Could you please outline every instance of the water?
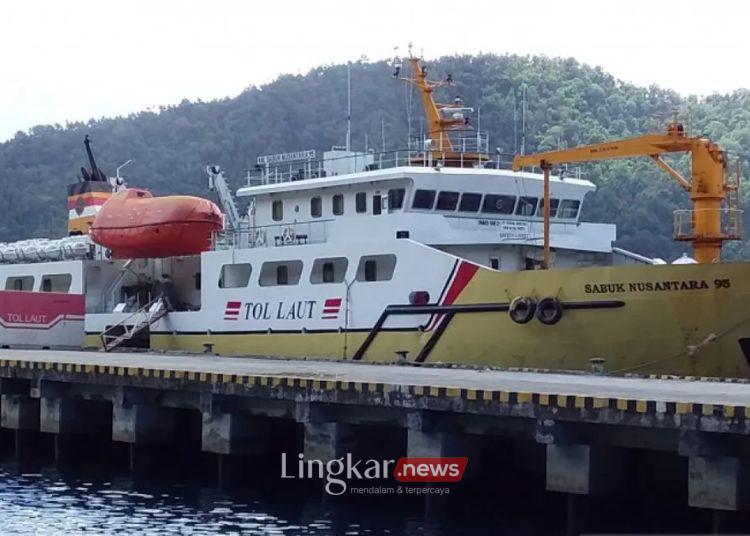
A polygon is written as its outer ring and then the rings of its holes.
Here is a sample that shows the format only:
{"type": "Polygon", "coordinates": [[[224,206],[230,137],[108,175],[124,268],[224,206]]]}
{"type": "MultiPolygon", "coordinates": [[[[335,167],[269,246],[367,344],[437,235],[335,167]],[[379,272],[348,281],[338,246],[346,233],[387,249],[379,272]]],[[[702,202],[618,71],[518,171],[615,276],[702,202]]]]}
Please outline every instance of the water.
{"type": "Polygon", "coordinates": [[[436,521],[428,521],[423,518],[397,515],[380,515],[376,512],[364,518],[354,509],[327,504],[325,500],[291,496],[286,501],[275,494],[264,499],[260,494],[222,491],[216,488],[191,485],[173,485],[157,481],[140,482],[123,477],[100,481],[76,477],[75,473],[64,476],[57,471],[49,469],[34,473],[25,472],[13,464],[0,464],[0,532],[4,535],[33,535],[88,534],[106,535],[139,534],[145,535],[178,534],[196,535],[229,534],[325,535],[330,534],[358,535],[381,534],[395,535],[416,534],[428,535],[459,534],[461,529],[436,521]]]}
{"type": "MultiPolygon", "coordinates": [[[[708,533],[719,524],[728,533],[748,533],[750,518],[746,513],[723,513],[715,519],[709,511],[686,508],[685,481],[669,483],[677,492],[666,493],[648,480],[639,487],[632,483],[623,487],[619,496],[585,497],[545,492],[544,473],[519,466],[515,468],[505,463],[484,465],[477,482],[452,484],[449,495],[426,502],[424,497],[386,496],[353,496],[331,497],[322,492],[321,482],[281,481],[277,457],[224,468],[221,488],[217,484],[217,456],[200,453],[183,461],[170,454],[159,456],[159,449],[148,454],[149,468],[131,474],[124,445],[106,442],[95,449],[101,456],[96,464],[76,446],[77,461],[55,461],[49,449],[39,449],[34,457],[21,462],[11,456],[0,457],[0,536],[33,535],[107,535],[218,534],[451,536],[493,534],[512,536],[559,535],[585,533],[708,533]]],[[[684,473],[683,460],[678,460],[679,475],[684,473]]]]}

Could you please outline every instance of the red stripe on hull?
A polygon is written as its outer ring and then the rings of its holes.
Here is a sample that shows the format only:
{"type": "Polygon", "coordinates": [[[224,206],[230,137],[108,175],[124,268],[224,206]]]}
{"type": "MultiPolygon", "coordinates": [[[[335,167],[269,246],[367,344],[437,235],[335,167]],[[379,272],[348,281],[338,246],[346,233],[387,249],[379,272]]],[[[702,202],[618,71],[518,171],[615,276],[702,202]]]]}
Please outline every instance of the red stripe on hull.
{"type": "Polygon", "coordinates": [[[443,305],[449,305],[453,304],[460,294],[468,284],[478,270],[478,266],[474,264],[465,261],[461,261],[456,274],[452,283],[446,294],[443,305]]]}
{"type": "Polygon", "coordinates": [[[35,326],[47,326],[61,317],[72,316],[83,316],[85,312],[85,297],[80,294],[71,294],[40,292],[10,291],[0,290],[0,318],[4,324],[12,324],[17,327],[22,324],[31,328],[35,326]]]}
{"type": "MultiPolygon", "coordinates": [[[[476,273],[479,266],[465,261],[460,261],[459,265],[441,304],[444,305],[452,305],[476,273]]],[[[427,327],[425,331],[430,331],[439,325],[444,319],[446,315],[437,315],[427,327]]]]}

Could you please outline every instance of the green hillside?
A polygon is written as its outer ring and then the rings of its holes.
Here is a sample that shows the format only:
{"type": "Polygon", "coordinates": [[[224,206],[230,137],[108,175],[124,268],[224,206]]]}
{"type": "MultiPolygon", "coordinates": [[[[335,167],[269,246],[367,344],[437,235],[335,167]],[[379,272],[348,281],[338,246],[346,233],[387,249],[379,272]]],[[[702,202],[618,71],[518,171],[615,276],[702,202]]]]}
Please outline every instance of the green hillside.
{"type": "MultiPolygon", "coordinates": [[[[322,150],[343,142],[346,125],[346,65],[318,67],[304,76],[282,76],[267,85],[249,88],[235,98],[209,102],[186,102],[159,111],[69,125],[37,126],[0,146],[1,215],[0,241],[36,236],[58,236],[65,232],[65,186],[74,180],[85,160],[82,142],[84,134],[90,134],[101,167],[110,174],[126,159],[134,159],[124,174],[131,185],[149,188],[156,194],[181,193],[207,195],[204,167],[209,163],[220,163],[237,186],[256,155],[310,148],[322,150]]],[[[527,87],[526,146],[529,151],[571,146],[659,130],[676,111],[694,135],[704,135],[719,143],[733,158],[740,156],[745,169],[750,159],[750,90],[698,99],[655,87],[640,87],[622,82],[600,69],[588,67],[570,59],[485,55],[447,57],[428,63],[431,77],[440,78],[450,71],[456,82],[455,91],[467,104],[481,109],[482,128],[489,130],[491,146],[512,154],[521,134],[514,127],[514,107],[520,109],[522,87],[527,87]]],[[[671,241],[673,209],[690,207],[687,195],[646,159],[587,165],[585,175],[600,186],[599,192],[588,198],[584,216],[588,221],[613,222],[618,225],[619,246],[646,254],[673,259],[685,246],[671,241]]],[[[352,64],[353,147],[364,148],[365,136],[377,151],[382,147],[381,126],[384,130],[387,150],[406,146],[409,89],[391,79],[392,69],[385,62],[352,64]]],[[[729,244],[728,257],[750,257],[750,246],[746,242],[729,244]]],[[[421,122],[421,109],[414,100],[412,126],[418,132],[421,122]]]]}

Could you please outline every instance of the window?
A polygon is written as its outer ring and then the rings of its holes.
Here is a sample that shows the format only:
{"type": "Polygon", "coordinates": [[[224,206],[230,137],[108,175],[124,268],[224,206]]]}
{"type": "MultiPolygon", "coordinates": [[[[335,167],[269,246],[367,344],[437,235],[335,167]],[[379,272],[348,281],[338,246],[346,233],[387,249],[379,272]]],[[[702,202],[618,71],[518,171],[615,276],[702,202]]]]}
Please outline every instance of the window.
{"type": "Polygon", "coordinates": [[[374,215],[378,215],[382,213],[382,198],[380,194],[377,193],[373,195],[373,213],[374,215]]]}
{"type": "Polygon", "coordinates": [[[523,216],[533,216],[536,211],[538,199],[537,197],[527,197],[523,196],[519,198],[518,204],[516,208],[515,214],[523,216]]]}
{"type": "Polygon", "coordinates": [[[265,286],[290,285],[298,285],[303,267],[302,261],[296,260],[289,261],[279,261],[267,262],[262,265],[259,280],[259,286],[265,286]]]}
{"type": "Polygon", "coordinates": [[[284,264],[276,266],[276,279],[277,285],[287,285],[289,277],[288,276],[288,266],[284,264]]]}
{"type": "MultiPolygon", "coordinates": [[[[239,288],[248,286],[250,276],[252,271],[250,263],[239,263],[237,264],[226,264],[222,266],[218,284],[219,288],[239,288]]],[[[197,279],[195,280],[200,281],[199,273],[197,279]]]]}
{"type": "Polygon", "coordinates": [[[365,281],[376,281],[377,273],[377,261],[373,260],[366,260],[364,266],[364,275],[365,281]]]}
{"type": "Polygon", "coordinates": [[[462,193],[459,207],[459,211],[468,212],[477,212],[481,205],[482,194],[476,193],[462,193]]]}
{"type": "Polygon", "coordinates": [[[332,258],[326,258],[316,259],[313,264],[310,276],[310,282],[314,284],[329,283],[339,283],[343,282],[345,277],[348,266],[348,259],[344,257],[336,257],[332,258]]]}
{"type": "Polygon", "coordinates": [[[457,207],[459,196],[459,192],[442,191],[438,194],[436,208],[437,210],[454,211],[457,207]]]}
{"type": "MultiPolygon", "coordinates": [[[[550,201],[550,217],[555,217],[557,213],[559,204],[559,199],[551,198],[550,201]]],[[[544,216],[544,197],[540,201],[539,206],[537,212],[537,216],[544,216]]]]}
{"type": "Polygon", "coordinates": [[[319,218],[322,214],[322,201],[320,196],[316,196],[311,198],[310,205],[311,216],[314,218],[319,218]]]}
{"type": "Polygon", "coordinates": [[[497,257],[491,257],[490,260],[490,267],[495,270],[500,270],[500,259],[497,257]]]}
{"type": "Polygon", "coordinates": [[[363,192],[358,192],[355,197],[355,209],[357,213],[365,213],[367,210],[367,194],[363,192]]]}
{"type": "Polygon", "coordinates": [[[356,277],[356,281],[365,281],[369,282],[376,281],[386,281],[392,279],[396,264],[396,256],[391,253],[386,255],[374,255],[361,257],[357,270],[356,277]]]}
{"type": "Polygon", "coordinates": [[[280,200],[275,200],[272,204],[272,219],[275,221],[281,221],[283,218],[283,202],[280,200]]]}
{"type": "Polygon", "coordinates": [[[43,276],[41,290],[43,292],[48,292],[65,293],[69,292],[72,281],[72,277],[71,274],[53,274],[43,276]]]}
{"type": "Polygon", "coordinates": [[[19,276],[17,277],[10,277],[6,279],[5,290],[28,291],[32,291],[34,284],[34,276],[19,276]]]}
{"type": "Polygon", "coordinates": [[[393,210],[397,210],[402,208],[405,195],[405,189],[401,188],[396,189],[390,189],[388,192],[388,209],[392,211],[393,210]]]}
{"type": "Polygon", "coordinates": [[[580,200],[566,200],[561,201],[558,212],[558,218],[574,219],[577,218],[580,205],[580,200]]]}
{"type": "Polygon", "coordinates": [[[431,210],[434,204],[436,192],[433,190],[424,190],[418,189],[415,193],[412,208],[419,209],[424,209],[431,210]]]}
{"type": "Polygon", "coordinates": [[[337,194],[332,197],[332,211],[334,215],[343,215],[344,211],[344,198],[343,194],[337,194]]]}
{"type": "Polygon", "coordinates": [[[513,196],[489,194],[485,196],[481,211],[485,213],[506,214],[512,214],[515,204],[516,198],[513,196]]]}

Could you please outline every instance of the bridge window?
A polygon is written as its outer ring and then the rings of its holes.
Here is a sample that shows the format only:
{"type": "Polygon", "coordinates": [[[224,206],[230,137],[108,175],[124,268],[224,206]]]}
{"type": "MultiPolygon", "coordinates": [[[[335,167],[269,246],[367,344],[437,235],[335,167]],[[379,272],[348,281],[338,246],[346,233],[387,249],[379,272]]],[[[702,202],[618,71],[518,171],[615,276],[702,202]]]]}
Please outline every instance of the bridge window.
{"type": "Polygon", "coordinates": [[[329,283],[339,283],[343,282],[348,266],[348,259],[344,257],[335,257],[333,258],[326,258],[316,259],[313,264],[310,276],[310,282],[314,284],[329,283]]]}
{"type": "Polygon", "coordinates": [[[434,205],[436,193],[434,190],[426,190],[418,189],[415,193],[412,208],[419,209],[424,209],[431,210],[434,205]]]}
{"type": "Polygon", "coordinates": [[[42,280],[41,291],[46,292],[67,293],[70,289],[72,281],[72,277],[71,274],[53,274],[43,276],[42,280]]]}
{"type": "Polygon", "coordinates": [[[367,212],[367,194],[364,192],[360,192],[355,195],[355,209],[357,213],[363,213],[367,212]]]}
{"type": "Polygon", "coordinates": [[[523,196],[519,198],[519,200],[515,212],[516,215],[527,216],[533,216],[536,211],[538,201],[538,197],[529,197],[523,196]]]}
{"type": "Polygon", "coordinates": [[[296,260],[290,261],[283,261],[267,262],[262,265],[259,280],[259,286],[265,286],[290,285],[298,285],[303,267],[302,261],[296,260]]]}
{"type": "Polygon", "coordinates": [[[392,279],[396,264],[396,256],[391,253],[386,255],[379,255],[365,256],[361,257],[358,266],[356,276],[356,281],[365,281],[369,282],[380,281],[386,281],[392,279]]]}
{"type": "MultiPolygon", "coordinates": [[[[550,217],[555,217],[557,213],[559,205],[560,200],[555,198],[550,198],[550,217]]],[[[544,198],[540,199],[539,207],[537,211],[537,216],[544,216],[544,198]]]]}
{"type": "Polygon", "coordinates": [[[343,215],[344,211],[344,198],[343,194],[337,194],[332,197],[332,211],[334,215],[343,215]]]}
{"type": "Polygon", "coordinates": [[[514,209],[516,200],[515,196],[503,195],[489,194],[485,196],[481,211],[485,213],[504,214],[512,214],[514,209]]]}
{"type": "Polygon", "coordinates": [[[317,218],[321,217],[322,213],[322,201],[320,196],[316,196],[311,198],[310,205],[311,215],[313,218],[317,218]]]}
{"type": "Polygon", "coordinates": [[[558,214],[558,218],[573,219],[577,218],[580,206],[580,200],[570,200],[566,199],[561,202],[559,207],[558,214]]]}
{"type": "Polygon", "coordinates": [[[453,211],[456,209],[458,202],[459,196],[459,192],[442,191],[438,194],[436,206],[436,210],[453,211]]]}
{"type": "Polygon", "coordinates": [[[477,212],[481,206],[482,194],[478,193],[462,193],[459,206],[459,211],[468,212],[477,212]]]}
{"type": "Polygon", "coordinates": [[[403,205],[405,194],[405,188],[399,188],[397,189],[390,189],[388,192],[388,209],[391,211],[401,209],[403,205]]]}
{"type": "Polygon", "coordinates": [[[275,221],[281,221],[283,218],[283,202],[280,200],[275,200],[272,204],[272,219],[275,221]]]}
{"type": "MultiPolygon", "coordinates": [[[[250,263],[240,263],[236,264],[226,264],[222,266],[218,284],[219,288],[238,288],[247,287],[248,285],[252,269],[250,263]]],[[[199,281],[199,277],[195,280],[199,281]]]]}

